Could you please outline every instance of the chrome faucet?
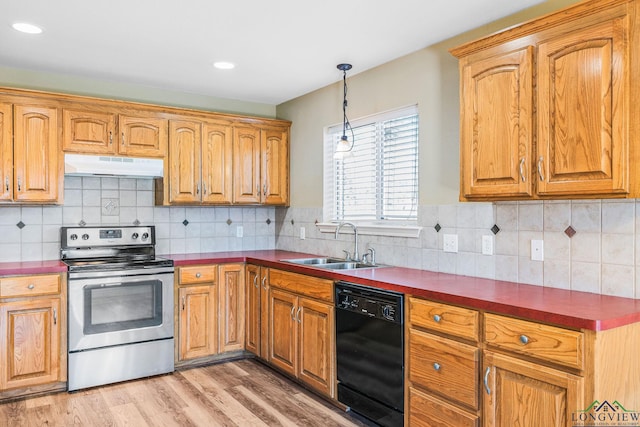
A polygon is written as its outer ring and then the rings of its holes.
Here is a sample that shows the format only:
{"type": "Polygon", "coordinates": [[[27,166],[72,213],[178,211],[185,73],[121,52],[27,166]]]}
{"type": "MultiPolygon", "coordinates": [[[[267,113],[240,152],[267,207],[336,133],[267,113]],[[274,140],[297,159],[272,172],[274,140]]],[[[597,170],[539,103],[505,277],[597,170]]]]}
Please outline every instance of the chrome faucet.
{"type": "Polygon", "coordinates": [[[335,234],[335,239],[337,239],[340,230],[343,226],[348,225],[352,227],[354,232],[354,252],[352,256],[349,256],[348,252],[344,251],[347,253],[347,258],[352,261],[359,262],[358,241],[358,233],[357,226],[350,222],[342,222],[336,227],[335,234]]]}

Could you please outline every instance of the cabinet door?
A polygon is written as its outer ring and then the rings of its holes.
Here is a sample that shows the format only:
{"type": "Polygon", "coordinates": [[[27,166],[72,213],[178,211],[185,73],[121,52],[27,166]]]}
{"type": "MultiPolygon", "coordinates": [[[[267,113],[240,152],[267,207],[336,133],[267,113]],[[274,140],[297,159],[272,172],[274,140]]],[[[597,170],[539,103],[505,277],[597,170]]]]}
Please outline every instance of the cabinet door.
{"type": "Polygon", "coordinates": [[[261,344],[261,302],[260,267],[253,265],[246,265],[245,272],[246,292],[245,290],[246,300],[246,321],[245,344],[246,350],[260,356],[261,344]]]}
{"type": "Polygon", "coordinates": [[[583,378],[554,369],[491,352],[486,352],[484,358],[484,384],[483,388],[484,426],[509,427],[513,426],[530,427],[566,427],[572,425],[571,420],[572,414],[584,408],[583,401],[583,378]]]}
{"type": "Polygon", "coordinates": [[[228,264],[219,266],[220,306],[220,352],[224,352],[244,349],[245,307],[244,280],[244,266],[240,264],[228,264]]]}
{"type": "Polygon", "coordinates": [[[60,381],[60,349],[61,339],[60,312],[60,299],[56,298],[44,299],[26,300],[0,304],[0,348],[2,352],[0,357],[0,390],[37,385],[60,381]]]}
{"type": "Polygon", "coordinates": [[[201,169],[200,165],[201,129],[200,123],[184,120],[171,120],[169,124],[169,179],[170,183],[169,194],[169,203],[200,202],[201,196],[201,169]]]}
{"type": "Polygon", "coordinates": [[[295,319],[295,313],[297,300],[296,296],[290,293],[271,288],[269,292],[269,309],[270,313],[269,320],[269,356],[268,361],[275,366],[293,376],[296,375],[298,368],[298,347],[297,343],[298,325],[295,319]]]}
{"type": "Polygon", "coordinates": [[[62,147],[64,152],[77,152],[87,154],[115,154],[117,146],[117,138],[115,126],[116,120],[116,115],[108,112],[90,111],[81,111],[64,109],[63,114],[63,138],[62,147]]]}
{"type": "Polygon", "coordinates": [[[179,359],[182,360],[217,354],[217,290],[215,285],[204,285],[179,288],[179,359]]]}
{"type": "Polygon", "coordinates": [[[234,181],[233,187],[234,195],[233,199],[234,203],[258,204],[261,200],[260,165],[260,133],[259,129],[250,127],[234,127],[233,171],[234,181]]]}
{"type": "Polygon", "coordinates": [[[7,104],[0,104],[0,176],[1,182],[0,197],[0,201],[10,201],[13,197],[13,165],[12,128],[13,124],[12,122],[11,105],[7,104]]]}
{"type": "Polygon", "coordinates": [[[262,194],[261,199],[263,204],[286,205],[289,199],[289,174],[288,133],[288,129],[264,129],[261,133],[261,174],[262,194]]]}
{"type": "Polygon", "coordinates": [[[532,196],[533,192],[531,175],[533,130],[532,126],[533,108],[533,47],[527,47],[521,50],[472,62],[463,67],[461,81],[461,100],[462,106],[461,129],[461,192],[463,197],[491,198],[532,196]]]}
{"type": "Polygon", "coordinates": [[[260,320],[261,328],[261,340],[260,357],[266,360],[269,356],[269,318],[270,314],[269,309],[269,268],[261,267],[261,274],[260,283],[261,287],[260,292],[261,304],[260,302],[261,310],[261,322],[260,320]]]}
{"type": "Polygon", "coordinates": [[[580,29],[576,23],[572,24],[570,33],[560,36],[539,45],[538,56],[538,106],[538,193],[544,195],[578,194],[576,195],[627,193],[629,188],[628,124],[626,120],[628,107],[625,70],[627,66],[627,37],[624,17],[594,26],[580,29]]]}
{"type": "Polygon", "coordinates": [[[37,202],[54,202],[58,200],[58,183],[61,172],[59,166],[58,117],[57,108],[42,107],[23,105],[16,105],[14,111],[14,197],[16,201],[37,202]]]}
{"type": "Polygon", "coordinates": [[[233,147],[233,136],[232,127],[225,124],[221,124],[205,122],[203,125],[203,135],[201,155],[202,161],[202,203],[230,204],[232,200],[233,182],[233,167],[232,163],[233,147]]]}
{"type": "Polygon", "coordinates": [[[167,152],[167,138],[168,127],[167,120],[158,118],[148,117],[135,117],[123,115],[119,115],[118,122],[120,136],[118,146],[118,152],[123,155],[155,157],[164,157],[167,152]]]}
{"type": "Polygon", "coordinates": [[[334,306],[303,298],[299,298],[295,317],[299,325],[299,363],[298,378],[320,392],[330,397],[334,396],[336,378],[334,361],[335,357],[333,349],[334,335],[334,306]]]}

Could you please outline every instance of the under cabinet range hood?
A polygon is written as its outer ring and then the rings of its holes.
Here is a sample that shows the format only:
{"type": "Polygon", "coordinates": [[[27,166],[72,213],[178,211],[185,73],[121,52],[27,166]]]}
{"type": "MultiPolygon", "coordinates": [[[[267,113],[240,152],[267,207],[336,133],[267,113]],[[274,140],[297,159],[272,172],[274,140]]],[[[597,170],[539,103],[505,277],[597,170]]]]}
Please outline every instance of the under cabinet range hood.
{"type": "Polygon", "coordinates": [[[65,175],[84,176],[122,176],[140,178],[150,178],[163,177],[163,160],[155,158],[144,158],[118,157],[94,155],[74,154],[65,153],[65,175]]]}

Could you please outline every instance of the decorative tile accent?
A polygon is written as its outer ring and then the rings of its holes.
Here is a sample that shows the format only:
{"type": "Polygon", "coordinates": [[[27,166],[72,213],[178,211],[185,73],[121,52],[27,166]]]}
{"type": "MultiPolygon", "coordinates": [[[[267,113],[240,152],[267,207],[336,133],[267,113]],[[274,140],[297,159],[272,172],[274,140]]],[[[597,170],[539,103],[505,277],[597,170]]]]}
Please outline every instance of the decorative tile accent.
{"type": "Polygon", "coordinates": [[[494,224],[492,228],[490,229],[493,233],[495,236],[500,230],[500,228],[496,225],[498,224],[494,224]]]}
{"type": "Polygon", "coordinates": [[[436,232],[439,232],[440,231],[442,227],[441,228],[440,224],[437,223],[434,227],[434,230],[435,228],[436,232]]]}
{"type": "Polygon", "coordinates": [[[229,225],[231,225],[233,222],[230,218],[225,222],[229,225]]]}
{"type": "Polygon", "coordinates": [[[184,219],[182,223],[185,227],[186,226],[190,223],[189,222],[186,218],[185,221],[184,219]]]}
{"type": "Polygon", "coordinates": [[[27,225],[25,224],[21,221],[20,221],[15,225],[20,229],[21,229],[25,227],[27,225]]]}
{"type": "Polygon", "coordinates": [[[142,223],[137,219],[136,218],[133,222],[134,227],[135,226],[138,226],[142,223]]]}
{"type": "Polygon", "coordinates": [[[80,227],[84,227],[86,224],[87,223],[83,220],[80,220],[78,224],[80,227]]]}
{"type": "Polygon", "coordinates": [[[577,233],[575,229],[574,229],[570,226],[568,226],[564,231],[565,234],[570,238],[571,238],[577,233]]]}
{"type": "Polygon", "coordinates": [[[269,219],[267,219],[266,222],[267,225],[270,225],[271,224],[271,220],[269,219]]]}
{"type": "Polygon", "coordinates": [[[107,216],[119,216],[119,198],[103,198],[102,201],[102,215],[107,216]]]}
{"type": "Polygon", "coordinates": [[[294,221],[295,220],[291,219],[291,225],[294,225],[294,221]]]}

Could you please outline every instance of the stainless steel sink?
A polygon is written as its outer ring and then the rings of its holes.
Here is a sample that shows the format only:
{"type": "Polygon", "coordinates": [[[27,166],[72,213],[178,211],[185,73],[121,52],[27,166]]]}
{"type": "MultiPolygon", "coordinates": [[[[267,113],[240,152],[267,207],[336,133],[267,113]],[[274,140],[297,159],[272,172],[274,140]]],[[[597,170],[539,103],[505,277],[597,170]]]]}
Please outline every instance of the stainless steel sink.
{"type": "Polygon", "coordinates": [[[335,258],[319,257],[317,258],[311,258],[289,259],[283,261],[297,264],[306,265],[314,267],[335,270],[357,269],[368,268],[374,268],[383,267],[383,265],[375,264],[371,264],[351,261],[347,261],[343,259],[335,258]]]}

